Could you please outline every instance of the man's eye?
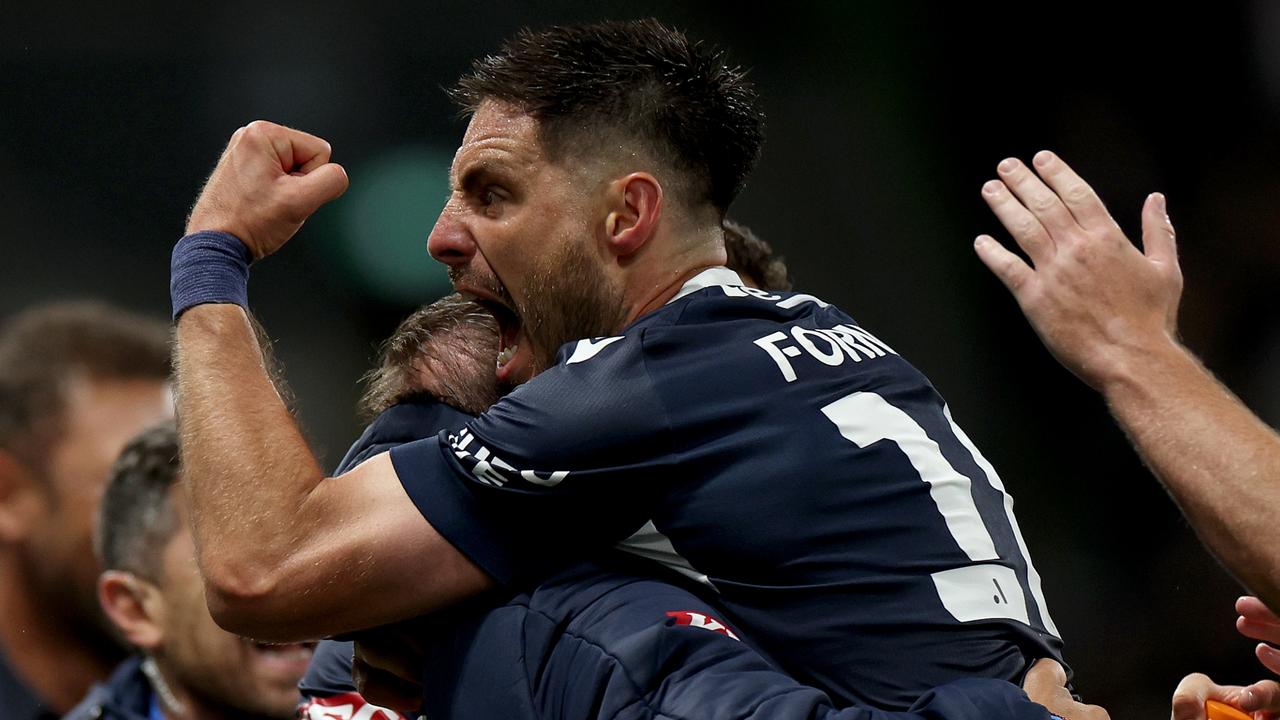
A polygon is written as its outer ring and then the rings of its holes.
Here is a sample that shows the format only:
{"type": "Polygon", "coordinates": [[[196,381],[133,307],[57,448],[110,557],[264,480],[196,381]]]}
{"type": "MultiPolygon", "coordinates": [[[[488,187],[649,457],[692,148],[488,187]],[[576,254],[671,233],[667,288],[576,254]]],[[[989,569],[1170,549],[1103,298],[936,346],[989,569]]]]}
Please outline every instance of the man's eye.
{"type": "Polygon", "coordinates": [[[503,200],[503,196],[492,188],[485,188],[480,194],[480,201],[482,205],[489,206],[494,204],[503,200]]]}

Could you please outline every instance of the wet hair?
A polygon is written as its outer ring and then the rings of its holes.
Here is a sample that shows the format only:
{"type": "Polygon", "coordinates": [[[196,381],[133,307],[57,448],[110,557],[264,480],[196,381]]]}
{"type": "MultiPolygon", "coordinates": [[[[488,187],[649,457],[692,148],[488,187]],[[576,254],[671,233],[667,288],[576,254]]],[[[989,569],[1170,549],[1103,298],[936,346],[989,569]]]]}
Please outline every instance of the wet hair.
{"type": "Polygon", "coordinates": [[[169,325],[133,314],[100,302],[83,301],[52,304],[31,308],[9,319],[0,329],[0,449],[6,450],[42,475],[47,469],[47,456],[64,426],[68,384],[78,377],[99,380],[167,379],[170,373],[169,325]]]}
{"type": "Polygon", "coordinates": [[[784,258],[775,255],[770,244],[757,236],[746,226],[726,219],[722,224],[726,251],[728,259],[726,266],[755,283],[760,289],[772,291],[790,291],[793,285],[784,258]]]}
{"type": "Polygon", "coordinates": [[[178,520],[171,499],[171,490],[179,478],[179,439],[174,421],[168,420],[145,430],[130,441],[114,463],[98,510],[94,547],[104,569],[127,571],[154,582],[160,579],[162,550],[178,529],[178,520]]]}
{"type": "Polygon", "coordinates": [[[361,402],[361,413],[367,420],[412,395],[427,393],[456,408],[474,414],[480,414],[498,399],[501,391],[494,371],[498,349],[497,325],[492,315],[479,305],[454,293],[421,308],[402,321],[390,337],[381,345],[376,367],[365,376],[366,389],[361,402]]]}
{"type": "Polygon", "coordinates": [[[451,94],[467,113],[474,113],[483,101],[494,100],[509,104],[537,119],[539,139],[550,157],[631,153],[637,146],[653,160],[678,173],[687,207],[708,203],[722,214],[742,189],[759,156],[764,136],[764,117],[754,90],[745,78],[745,70],[728,63],[723,53],[651,19],[524,29],[503,44],[498,54],[476,60],[470,73],[461,78],[451,94]]]}

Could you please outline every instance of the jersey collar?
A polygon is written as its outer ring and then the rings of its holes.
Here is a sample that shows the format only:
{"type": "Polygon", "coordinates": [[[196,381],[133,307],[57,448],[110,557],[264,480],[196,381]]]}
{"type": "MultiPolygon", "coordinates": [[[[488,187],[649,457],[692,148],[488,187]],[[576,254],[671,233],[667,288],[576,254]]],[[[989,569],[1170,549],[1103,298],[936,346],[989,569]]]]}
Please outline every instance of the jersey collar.
{"type": "Polygon", "coordinates": [[[740,286],[744,285],[739,275],[734,271],[722,266],[709,268],[699,273],[684,284],[680,290],[667,304],[670,304],[700,290],[710,287],[719,286],[740,286]]]}

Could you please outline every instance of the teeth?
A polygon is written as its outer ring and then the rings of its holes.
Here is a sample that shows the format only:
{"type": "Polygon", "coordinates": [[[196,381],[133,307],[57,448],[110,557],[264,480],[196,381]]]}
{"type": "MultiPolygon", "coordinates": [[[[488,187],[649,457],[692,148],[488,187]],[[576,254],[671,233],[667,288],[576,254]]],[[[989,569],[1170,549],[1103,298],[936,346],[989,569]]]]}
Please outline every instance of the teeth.
{"type": "Polygon", "coordinates": [[[497,361],[496,363],[497,367],[501,367],[510,361],[518,349],[518,346],[514,346],[505,347],[497,356],[497,361]]]}

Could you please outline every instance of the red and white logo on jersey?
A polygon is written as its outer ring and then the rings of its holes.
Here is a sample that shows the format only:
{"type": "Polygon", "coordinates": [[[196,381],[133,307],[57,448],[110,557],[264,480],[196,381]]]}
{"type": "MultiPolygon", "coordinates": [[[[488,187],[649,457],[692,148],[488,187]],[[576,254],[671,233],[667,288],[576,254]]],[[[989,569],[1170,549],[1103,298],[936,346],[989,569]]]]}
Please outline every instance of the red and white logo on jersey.
{"type": "Polygon", "coordinates": [[[407,718],[392,710],[368,703],[360,694],[353,692],[327,697],[310,698],[299,707],[297,718],[301,720],[407,720],[407,718]]]}
{"type": "Polygon", "coordinates": [[[677,625],[686,625],[701,628],[721,634],[737,640],[739,639],[725,624],[706,614],[690,611],[670,611],[665,614],[674,619],[677,625]]]}

